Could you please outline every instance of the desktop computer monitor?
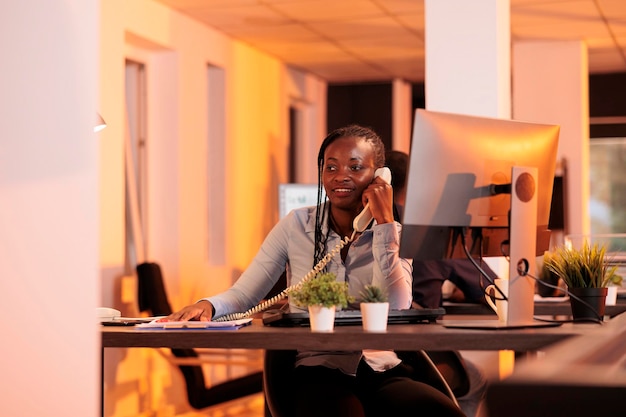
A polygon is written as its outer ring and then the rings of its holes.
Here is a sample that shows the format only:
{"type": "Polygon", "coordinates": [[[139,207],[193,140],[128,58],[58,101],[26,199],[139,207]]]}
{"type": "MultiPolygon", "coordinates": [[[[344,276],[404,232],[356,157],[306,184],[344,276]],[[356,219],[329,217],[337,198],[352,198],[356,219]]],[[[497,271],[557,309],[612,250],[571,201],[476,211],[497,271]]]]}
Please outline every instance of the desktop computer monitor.
{"type": "Polygon", "coordinates": [[[504,256],[511,257],[509,292],[509,316],[516,322],[532,321],[534,282],[526,276],[518,280],[516,265],[521,259],[527,264],[526,273],[533,273],[535,258],[549,248],[549,232],[548,227],[560,126],[429,111],[418,108],[415,116],[409,164],[400,251],[402,257],[418,260],[433,260],[460,257],[504,256]]]}
{"type": "Polygon", "coordinates": [[[511,206],[511,196],[506,187],[511,184],[512,166],[536,167],[538,171],[537,184],[537,256],[549,248],[549,219],[559,134],[559,126],[428,111],[418,108],[415,117],[407,180],[407,192],[404,212],[401,251],[403,257],[424,260],[466,256],[453,248],[453,229],[463,228],[469,232],[467,236],[482,240],[472,243],[472,253],[479,256],[502,256],[502,246],[508,239],[509,213],[511,206]]]}
{"type": "MultiPolygon", "coordinates": [[[[287,215],[292,210],[298,208],[317,205],[318,191],[318,184],[290,183],[281,183],[279,186],[279,218],[281,219],[287,215]]],[[[324,201],[325,195],[324,190],[322,190],[322,201],[324,201]]]]}

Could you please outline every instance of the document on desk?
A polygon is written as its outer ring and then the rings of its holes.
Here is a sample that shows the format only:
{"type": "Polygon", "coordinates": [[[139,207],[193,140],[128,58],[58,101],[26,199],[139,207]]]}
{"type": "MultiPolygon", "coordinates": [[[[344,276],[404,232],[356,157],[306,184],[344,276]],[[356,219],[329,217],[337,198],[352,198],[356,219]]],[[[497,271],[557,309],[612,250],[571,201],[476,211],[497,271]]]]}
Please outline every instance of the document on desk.
{"type": "Polygon", "coordinates": [[[143,323],[136,326],[137,328],[152,329],[162,329],[166,330],[171,329],[178,330],[182,329],[205,330],[236,330],[252,323],[252,318],[245,318],[237,320],[219,322],[213,321],[156,321],[152,321],[148,323],[143,323]]]}
{"type": "Polygon", "coordinates": [[[543,297],[538,294],[534,294],[534,302],[543,303],[559,303],[569,301],[569,296],[553,297],[543,297]]]}

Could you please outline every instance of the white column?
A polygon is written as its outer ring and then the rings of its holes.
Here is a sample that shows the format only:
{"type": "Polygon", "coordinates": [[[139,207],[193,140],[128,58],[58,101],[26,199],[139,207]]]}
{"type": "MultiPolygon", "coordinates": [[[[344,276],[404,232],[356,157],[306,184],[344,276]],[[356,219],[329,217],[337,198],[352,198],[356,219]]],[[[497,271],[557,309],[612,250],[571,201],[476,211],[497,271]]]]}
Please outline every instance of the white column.
{"type": "Polygon", "coordinates": [[[578,41],[526,41],[513,44],[513,119],[542,123],[561,125],[558,155],[557,159],[565,161],[566,179],[566,221],[567,233],[580,234],[589,233],[590,225],[588,210],[589,188],[589,106],[587,49],[585,43],[578,41]]]}
{"type": "MultiPolygon", "coordinates": [[[[425,0],[425,25],[426,69],[425,78],[426,106],[428,110],[507,119],[511,118],[511,61],[510,38],[510,0],[425,0]]],[[[534,283],[529,278],[519,277],[515,269],[516,262],[508,264],[511,293],[508,315],[512,322],[532,322],[532,302],[534,283]]],[[[521,258],[530,259],[534,254],[534,249],[519,240],[515,244],[516,250],[510,250],[521,258]]],[[[494,271],[501,277],[505,271],[494,271]]]]}
{"type": "MultiPolygon", "coordinates": [[[[510,7],[510,0],[425,0],[425,20],[426,68],[425,82],[426,106],[428,110],[507,119],[511,117],[511,94],[510,7]]],[[[497,262],[500,267],[494,270],[500,277],[509,277],[508,262],[497,262]]]]}
{"type": "Polygon", "coordinates": [[[412,121],[413,113],[411,102],[412,98],[411,84],[407,82],[399,79],[394,79],[392,85],[392,137],[392,149],[409,153],[410,149],[412,121]]]}
{"type": "Polygon", "coordinates": [[[100,360],[99,325],[96,321],[95,310],[99,299],[98,212],[98,162],[99,136],[93,130],[97,115],[99,0],[21,0],[1,3],[0,10],[2,73],[0,80],[0,195],[0,305],[3,311],[1,369],[3,381],[0,416],[95,416],[99,414],[100,360]]]}
{"type": "Polygon", "coordinates": [[[425,23],[426,69],[425,78],[426,108],[430,110],[490,117],[510,118],[510,0],[425,0],[425,23]]]}

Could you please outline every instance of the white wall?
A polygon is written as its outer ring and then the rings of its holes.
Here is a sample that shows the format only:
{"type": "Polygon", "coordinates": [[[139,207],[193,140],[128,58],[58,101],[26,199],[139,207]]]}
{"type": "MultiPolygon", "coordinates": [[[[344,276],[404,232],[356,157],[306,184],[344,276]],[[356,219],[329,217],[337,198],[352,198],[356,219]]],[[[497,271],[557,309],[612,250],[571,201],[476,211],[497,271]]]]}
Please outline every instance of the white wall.
{"type": "Polygon", "coordinates": [[[588,210],[589,192],[589,83],[587,47],[582,41],[526,41],[513,44],[513,113],[515,119],[541,123],[560,125],[559,145],[557,157],[557,161],[565,161],[566,179],[566,204],[567,210],[566,233],[577,234],[587,234],[590,230],[590,222],[588,210]]]}
{"type": "MultiPolygon", "coordinates": [[[[300,100],[307,109],[309,127],[305,133],[308,147],[316,152],[325,130],[325,83],[318,79],[288,69],[280,62],[240,43],[234,42],[217,32],[148,0],[125,1],[110,0],[103,3],[102,54],[102,107],[110,128],[103,132],[101,196],[103,215],[101,231],[104,303],[115,303],[106,288],[118,287],[124,260],[123,176],[122,153],[125,124],[123,101],[123,64],[126,57],[144,59],[148,69],[148,143],[149,163],[148,258],[162,263],[167,279],[177,280],[179,276],[194,284],[193,295],[182,288],[182,303],[187,303],[194,297],[225,288],[248,263],[276,219],[277,184],[286,179],[288,140],[287,110],[290,100],[300,100]],[[207,68],[208,64],[224,69],[226,82],[225,89],[226,146],[221,154],[209,153],[209,144],[213,137],[208,127],[207,68]],[[217,161],[225,167],[221,181],[228,209],[223,220],[228,226],[226,239],[221,242],[208,241],[208,184],[215,186],[216,177],[208,178],[207,166],[217,161]],[[226,246],[226,264],[214,264],[208,257],[208,245],[226,246]],[[253,206],[260,217],[248,215],[253,206]],[[208,283],[207,276],[220,277],[208,283]]],[[[172,285],[172,297],[179,297],[177,285],[172,285]]]]}
{"type": "MultiPolygon", "coordinates": [[[[291,69],[275,59],[149,0],[108,0],[102,2],[101,41],[101,110],[110,126],[102,132],[100,162],[102,303],[119,308],[126,314],[137,314],[133,277],[124,278],[124,136],[125,132],[124,97],[124,59],[131,58],[146,63],[148,99],[147,151],[148,157],[147,260],[158,262],[162,268],[172,307],[176,309],[227,288],[248,265],[266,235],[277,220],[278,184],[287,180],[288,130],[288,107],[295,100],[306,110],[305,155],[313,170],[311,177],[315,182],[317,150],[325,134],[326,83],[314,77],[291,69]],[[215,147],[216,133],[209,126],[208,65],[224,70],[224,142],[215,147]],[[226,233],[211,233],[208,215],[217,216],[226,233]],[[224,205],[209,205],[210,196],[223,195],[224,205]],[[220,256],[210,257],[210,245],[224,249],[220,256]]],[[[106,391],[105,415],[110,416],[136,415],[142,412],[168,414],[188,409],[180,375],[151,350],[131,349],[112,349],[107,353],[105,373],[106,391]]]]}
{"type": "Polygon", "coordinates": [[[0,8],[0,54],[2,58],[0,84],[0,214],[0,304],[4,313],[1,328],[3,344],[0,360],[0,373],[3,377],[0,416],[94,416],[99,414],[99,326],[94,319],[98,297],[98,216],[97,151],[100,138],[93,131],[97,110],[97,80],[98,0],[22,0],[14,2],[3,2],[0,8]]]}

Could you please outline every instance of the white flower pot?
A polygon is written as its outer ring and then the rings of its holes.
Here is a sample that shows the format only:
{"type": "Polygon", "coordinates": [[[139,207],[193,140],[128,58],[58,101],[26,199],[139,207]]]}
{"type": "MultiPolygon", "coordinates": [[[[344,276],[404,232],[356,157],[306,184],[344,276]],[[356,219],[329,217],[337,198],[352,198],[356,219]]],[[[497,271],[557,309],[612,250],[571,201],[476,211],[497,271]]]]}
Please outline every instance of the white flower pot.
{"type": "Polygon", "coordinates": [[[608,288],[606,300],[605,305],[616,305],[617,297],[617,292],[618,286],[613,285],[609,285],[608,288]]]}
{"type": "Polygon", "coordinates": [[[318,305],[308,306],[311,331],[316,332],[332,332],[334,328],[335,313],[336,307],[325,307],[318,305]]]}
{"type": "Polygon", "coordinates": [[[384,332],[387,328],[389,305],[388,301],[383,303],[361,303],[360,307],[362,318],[363,329],[368,332],[384,332]]]}

